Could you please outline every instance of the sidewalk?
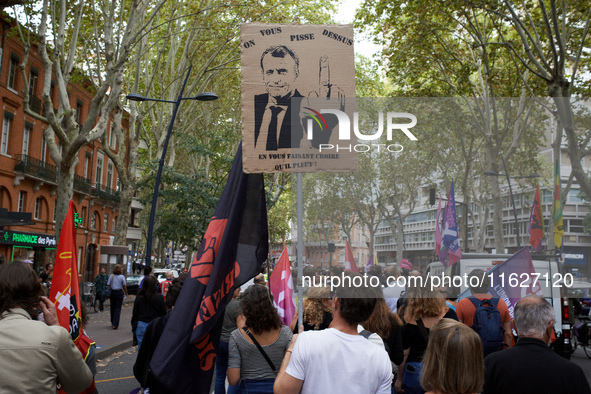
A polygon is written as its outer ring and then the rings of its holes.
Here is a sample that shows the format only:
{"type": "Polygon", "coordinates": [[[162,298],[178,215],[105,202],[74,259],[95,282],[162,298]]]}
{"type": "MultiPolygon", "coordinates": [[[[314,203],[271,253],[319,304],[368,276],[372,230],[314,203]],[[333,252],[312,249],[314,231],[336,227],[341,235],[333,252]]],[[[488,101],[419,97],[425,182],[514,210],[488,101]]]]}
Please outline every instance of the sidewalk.
{"type": "Polygon", "coordinates": [[[116,330],[112,329],[110,321],[110,303],[107,299],[104,306],[104,311],[96,313],[93,311],[89,313],[89,321],[84,327],[87,334],[92,340],[96,342],[97,349],[96,354],[97,359],[101,359],[109,356],[116,352],[123,350],[132,346],[132,342],[133,338],[131,328],[131,319],[133,307],[133,303],[135,299],[135,295],[130,295],[124,301],[121,313],[119,328],[116,330]]]}

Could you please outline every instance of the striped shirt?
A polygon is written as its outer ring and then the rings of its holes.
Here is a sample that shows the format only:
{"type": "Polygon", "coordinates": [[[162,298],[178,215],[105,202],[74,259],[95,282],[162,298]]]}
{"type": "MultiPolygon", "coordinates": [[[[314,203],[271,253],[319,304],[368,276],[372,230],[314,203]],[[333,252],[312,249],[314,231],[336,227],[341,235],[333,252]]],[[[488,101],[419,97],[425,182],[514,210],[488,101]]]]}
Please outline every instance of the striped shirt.
{"type": "Polygon", "coordinates": [[[116,275],[112,274],[109,278],[108,283],[106,284],[110,285],[112,290],[122,290],[124,285],[126,285],[126,281],[124,276],[122,275],[116,275]]]}
{"type": "MultiPolygon", "coordinates": [[[[228,368],[240,368],[240,380],[255,379],[264,379],[269,378],[274,379],[276,376],[266,360],[255,345],[249,342],[242,334],[238,328],[231,333],[229,344],[229,353],[228,368]]],[[[277,339],[271,344],[261,346],[271,360],[275,367],[279,370],[285,351],[289,346],[292,337],[292,333],[287,326],[283,326],[277,339]]]]}

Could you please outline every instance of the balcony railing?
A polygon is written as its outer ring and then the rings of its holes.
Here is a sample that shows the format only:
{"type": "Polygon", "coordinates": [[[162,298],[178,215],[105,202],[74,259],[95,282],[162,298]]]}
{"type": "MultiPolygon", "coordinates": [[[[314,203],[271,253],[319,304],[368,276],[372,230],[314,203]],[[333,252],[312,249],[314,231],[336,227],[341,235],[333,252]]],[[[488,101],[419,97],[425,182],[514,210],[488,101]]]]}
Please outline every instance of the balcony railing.
{"type": "Polygon", "coordinates": [[[54,183],[56,183],[58,170],[56,166],[52,165],[40,160],[27,155],[17,154],[13,156],[16,158],[15,172],[19,172],[54,183]]]}
{"type": "Polygon", "coordinates": [[[74,190],[86,194],[88,194],[90,187],[90,183],[91,185],[90,179],[83,177],[79,175],[75,174],[74,177],[74,190]]]}
{"type": "Polygon", "coordinates": [[[38,114],[42,114],[43,110],[42,101],[41,99],[34,96],[31,96],[30,99],[30,106],[31,110],[38,114]]]}
{"type": "Polygon", "coordinates": [[[101,185],[97,184],[93,189],[92,192],[93,196],[106,200],[113,201],[118,203],[120,201],[119,192],[113,189],[105,187],[101,185]]]}

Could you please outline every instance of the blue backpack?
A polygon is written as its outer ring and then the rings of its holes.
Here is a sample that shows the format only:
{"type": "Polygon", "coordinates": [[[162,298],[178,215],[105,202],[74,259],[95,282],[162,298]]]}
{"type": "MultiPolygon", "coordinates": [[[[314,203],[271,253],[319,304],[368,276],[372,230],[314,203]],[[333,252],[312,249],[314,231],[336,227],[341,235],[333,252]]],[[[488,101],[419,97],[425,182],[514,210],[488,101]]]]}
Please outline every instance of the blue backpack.
{"type": "Polygon", "coordinates": [[[489,354],[503,349],[504,339],[504,331],[499,311],[497,307],[499,300],[498,298],[493,298],[489,300],[480,300],[470,296],[469,299],[476,308],[474,316],[474,322],[472,327],[479,335],[483,344],[484,355],[485,357],[489,354]]]}

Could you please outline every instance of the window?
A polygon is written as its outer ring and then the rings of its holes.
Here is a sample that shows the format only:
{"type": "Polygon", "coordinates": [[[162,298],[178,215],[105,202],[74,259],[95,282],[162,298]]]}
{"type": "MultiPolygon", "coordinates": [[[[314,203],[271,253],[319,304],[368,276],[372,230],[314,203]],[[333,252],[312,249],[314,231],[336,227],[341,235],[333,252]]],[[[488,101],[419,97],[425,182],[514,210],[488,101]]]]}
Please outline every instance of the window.
{"type": "Polygon", "coordinates": [[[23,144],[22,153],[23,157],[28,155],[29,143],[33,125],[25,121],[25,125],[23,137],[23,144]]]}
{"type": "Polygon", "coordinates": [[[10,112],[5,112],[2,130],[2,135],[0,145],[0,153],[7,154],[8,154],[8,150],[11,124],[13,118],[13,114],[9,113],[10,112]]]}
{"type": "Polygon", "coordinates": [[[82,101],[78,100],[77,99],[76,106],[76,120],[80,127],[82,124],[82,113],[83,105],[82,101]]]}
{"type": "Polygon", "coordinates": [[[114,217],[112,221],[112,225],[111,232],[113,233],[115,232],[117,217],[114,217]]]}
{"type": "Polygon", "coordinates": [[[37,69],[33,67],[32,66],[30,70],[29,81],[29,98],[34,97],[36,97],[37,86],[38,76],[39,73],[37,69]]]}
{"type": "Polygon", "coordinates": [[[82,207],[81,214],[82,223],[82,227],[86,227],[87,207],[82,207]]]}
{"type": "Polygon", "coordinates": [[[84,177],[88,179],[88,170],[90,163],[91,156],[90,152],[86,152],[85,158],[84,169],[84,177]]]}
{"type": "Polygon", "coordinates": [[[105,213],[104,216],[104,226],[103,230],[104,232],[108,232],[108,214],[105,213]]]}
{"type": "Polygon", "coordinates": [[[116,145],[116,137],[114,129],[114,122],[111,122],[110,132],[109,137],[109,146],[111,149],[115,149],[116,145]]]}
{"type": "Polygon", "coordinates": [[[78,247],[78,272],[80,272],[81,263],[83,254],[83,247],[78,247]]]}
{"type": "Polygon", "coordinates": [[[46,162],[46,161],[47,141],[46,140],[44,132],[42,137],[41,152],[41,160],[42,162],[46,162]]]}
{"type": "Polygon", "coordinates": [[[19,195],[18,208],[18,212],[24,212],[26,200],[26,192],[20,190],[19,195]]]}
{"type": "Polygon", "coordinates": [[[103,153],[99,153],[97,157],[96,171],[95,182],[97,188],[99,188],[101,184],[102,180],[102,172],[104,156],[103,153]]]}
{"type": "Polygon", "coordinates": [[[584,230],[583,221],[579,219],[571,219],[567,221],[568,223],[568,228],[567,232],[574,233],[584,233],[584,230]]]}
{"type": "Polygon", "coordinates": [[[56,222],[57,212],[57,199],[55,199],[54,203],[53,218],[53,222],[56,222]]]}
{"type": "Polygon", "coordinates": [[[90,228],[94,230],[96,229],[96,225],[98,218],[98,213],[95,211],[92,216],[91,219],[90,228]]]}
{"type": "Polygon", "coordinates": [[[107,168],[107,178],[106,187],[108,188],[112,188],[113,167],[113,163],[109,160],[107,168]]]}
{"type": "Polygon", "coordinates": [[[9,89],[15,90],[16,88],[16,82],[18,66],[20,60],[19,56],[13,53],[11,53],[9,68],[7,85],[9,89]]]}
{"type": "Polygon", "coordinates": [[[39,197],[35,200],[34,219],[36,220],[40,220],[41,214],[41,197],[39,197]]]}
{"type": "Polygon", "coordinates": [[[580,190],[578,189],[570,189],[567,196],[567,201],[570,202],[583,202],[583,199],[579,196],[580,194],[580,190]]]}

